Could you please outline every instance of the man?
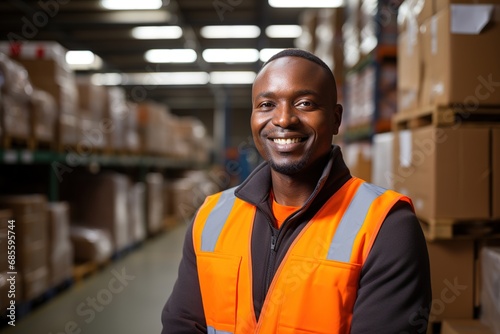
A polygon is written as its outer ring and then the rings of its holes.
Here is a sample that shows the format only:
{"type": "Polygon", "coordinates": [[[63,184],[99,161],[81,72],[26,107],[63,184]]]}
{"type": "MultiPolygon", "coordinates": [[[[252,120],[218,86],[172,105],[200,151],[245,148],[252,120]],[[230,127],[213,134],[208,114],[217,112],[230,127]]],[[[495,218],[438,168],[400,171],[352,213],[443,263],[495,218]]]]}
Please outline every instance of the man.
{"type": "Polygon", "coordinates": [[[332,72],[319,58],[303,50],[289,49],[277,54],[264,64],[253,85],[251,127],[255,145],[265,160],[240,186],[209,197],[201,207],[187,233],[178,279],[162,314],[163,333],[368,333],[372,334],[425,333],[431,298],[428,257],[425,241],[409,199],[397,193],[371,185],[351,175],[343,160],[339,147],[331,145],[333,135],[337,134],[341,122],[342,106],[337,103],[336,85],[332,72]]]}

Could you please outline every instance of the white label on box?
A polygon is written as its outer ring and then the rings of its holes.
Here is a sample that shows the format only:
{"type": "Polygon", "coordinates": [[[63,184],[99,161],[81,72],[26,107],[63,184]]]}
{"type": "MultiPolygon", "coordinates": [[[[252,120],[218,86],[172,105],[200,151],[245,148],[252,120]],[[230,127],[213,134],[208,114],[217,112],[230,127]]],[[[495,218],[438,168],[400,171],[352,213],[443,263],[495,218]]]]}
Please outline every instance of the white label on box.
{"type": "Polygon", "coordinates": [[[412,134],[410,130],[403,130],[399,132],[399,140],[400,148],[399,163],[401,167],[403,167],[407,168],[411,166],[412,148],[412,134]]]}
{"type": "Polygon", "coordinates": [[[431,53],[434,55],[438,53],[438,41],[437,17],[435,16],[434,15],[431,19],[430,24],[431,44],[431,53]]]}
{"type": "Polygon", "coordinates": [[[480,5],[473,4],[469,5],[451,5],[451,32],[457,34],[467,34],[472,35],[479,34],[490,20],[491,20],[494,7],[493,5],[480,5]]]}

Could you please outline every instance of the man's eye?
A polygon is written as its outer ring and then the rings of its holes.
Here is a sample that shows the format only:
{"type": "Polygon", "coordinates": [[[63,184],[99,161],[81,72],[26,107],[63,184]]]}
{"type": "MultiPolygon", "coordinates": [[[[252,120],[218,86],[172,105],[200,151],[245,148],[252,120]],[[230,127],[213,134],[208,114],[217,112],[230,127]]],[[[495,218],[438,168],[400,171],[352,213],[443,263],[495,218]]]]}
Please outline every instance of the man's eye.
{"type": "Polygon", "coordinates": [[[263,108],[269,108],[273,106],[274,105],[270,102],[264,102],[259,105],[263,108]]]}

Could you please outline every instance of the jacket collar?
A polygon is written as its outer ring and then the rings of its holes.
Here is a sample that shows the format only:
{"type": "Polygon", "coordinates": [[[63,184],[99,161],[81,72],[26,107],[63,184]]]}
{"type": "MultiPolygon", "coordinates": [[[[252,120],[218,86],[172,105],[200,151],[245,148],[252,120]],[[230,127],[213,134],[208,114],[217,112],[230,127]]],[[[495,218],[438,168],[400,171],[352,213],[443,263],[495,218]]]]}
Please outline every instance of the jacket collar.
{"type": "MultiPolygon", "coordinates": [[[[308,207],[319,197],[323,197],[328,198],[336,192],[347,180],[351,178],[350,172],[344,162],[341,151],[339,146],[333,145],[331,150],[330,157],[314,190],[304,206],[300,211],[304,211],[308,207]]],[[[268,202],[271,186],[271,173],[269,164],[265,162],[254,169],[254,170],[248,177],[235,191],[235,195],[239,198],[256,206],[268,214],[272,215],[268,202]]]]}

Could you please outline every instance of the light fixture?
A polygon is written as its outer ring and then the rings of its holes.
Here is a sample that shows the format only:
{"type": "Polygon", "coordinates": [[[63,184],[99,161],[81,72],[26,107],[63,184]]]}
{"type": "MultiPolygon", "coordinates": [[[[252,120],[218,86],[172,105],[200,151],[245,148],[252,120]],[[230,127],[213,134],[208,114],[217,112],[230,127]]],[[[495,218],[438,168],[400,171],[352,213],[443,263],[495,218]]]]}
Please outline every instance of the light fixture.
{"type": "Polygon", "coordinates": [[[132,29],[132,36],[137,39],[177,39],[181,37],[183,33],[181,27],[177,26],[139,26],[141,27],[136,27],[132,29]]]}
{"type": "Polygon", "coordinates": [[[252,84],[256,77],[256,73],[252,71],[215,71],[210,73],[210,83],[215,84],[252,84]]]}
{"type": "Polygon", "coordinates": [[[281,48],[265,48],[267,49],[262,49],[260,52],[260,59],[262,62],[266,62],[270,58],[277,53],[285,49],[281,48]]]}
{"type": "Polygon", "coordinates": [[[102,65],[102,59],[96,55],[92,52],[87,50],[82,50],[80,51],[67,51],[65,57],[66,61],[71,69],[76,70],[84,70],[99,69],[102,65]]]}
{"type": "Polygon", "coordinates": [[[157,9],[161,8],[163,4],[162,0],[139,0],[141,1],[135,0],[101,0],[101,4],[104,8],[112,10],[146,10],[157,9]]]}
{"type": "Polygon", "coordinates": [[[205,49],[202,54],[203,58],[206,62],[213,63],[250,63],[255,62],[259,60],[259,51],[255,49],[205,49]]]}
{"type": "Polygon", "coordinates": [[[191,63],[195,62],[197,58],[197,54],[195,50],[191,49],[150,49],[145,54],[145,58],[148,62],[155,63],[191,63]]]}
{"type": "Polygon", "coordinates": [[[271,25],[266,28],[265,32],[267,37],[272,38],[295,38],[299,37],[302,33],[302,29],[301,26],[297,25],[271,25]]]}
{"type": "Polygon", "coordinates": [[[125,78],[121,84],[124,85],[142,85],[146,86],[173,85],[206,85],[209,81],[209,74],[205,72],[148,72],[144,73],[127,73],[125,78]]]}
{"type": "Polygon", "coordinates": [[[305,1],[301,0],[269,0],[268,2],[271,7],[280,8],[335,8],[344,6],[344,0],[309,0],[305,1]]]}
{"type": "Polygon", "coordinates": [[[260,34],[260,27],[253,25],[231,25],[233,26],[225,25],[217,25],[213,26],[205,26],[200,29],[200,33],[202,37],[209,39],[239,38],[257,38],[260,34]]]}
{"type": "Polygon", "coordinates": [[[97,74],[93,74],[91,77],[91,82],[96,85],[103,86],[108,86],[106,85],[114,86],[122,84],[123,80],[122,74],[118,73],[99,73],[97,74]]]}

